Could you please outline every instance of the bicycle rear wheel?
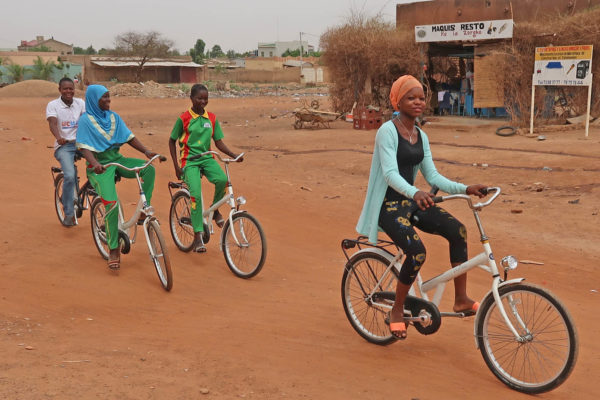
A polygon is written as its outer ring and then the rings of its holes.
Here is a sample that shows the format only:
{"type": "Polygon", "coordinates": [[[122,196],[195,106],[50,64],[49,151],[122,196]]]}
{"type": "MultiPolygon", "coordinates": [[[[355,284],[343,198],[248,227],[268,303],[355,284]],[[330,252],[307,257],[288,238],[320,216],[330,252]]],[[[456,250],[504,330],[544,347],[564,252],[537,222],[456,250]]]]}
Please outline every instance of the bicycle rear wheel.
{"type": "Polygon", "coordinates": [[[181,251],[188,252],[192,249],[194,242],[194,231],[191,223],[190,206],[190,196],[184,191],[178,191],[173,198],[170,206],[169,225],[171,235],[176,245],[181,251]]]}
{"type": "Polygon", "coordinates": [[[106,215],[105,207],[100,197],[96,197],[92,202],[90,209],[91,229],[94,242],[100,254],[104,259],[108,260],[110,252],[108,245],[107,237],[105,229],[105,213],[106,215]]]}
{"type": "MultiPolygon", "coordinates": [[[[64,173],[58,173],[54,181],[55,192],[54,196],[55,200],[55,209],[59,220],[61,224],[66,226],[65,221],[65,215],[63,206],[62,201],[63,188],[64,178],[64,173]]],[[[77,196],[77,188],[75,188],[74,194],[74,198],[78,197],[77,196]]],[[[75,213],[78,209],[76,202],[74,200],[75,213]]]]}
{"type": "Polygon", "coordinates": [[[542,288],[528,284],[519,283],[500,287],[499,293],[504,308],[511,322],[521,337],[518,341],[504,321],[492,296],[488,297],[481,306],[476,328],[477,342],[486,364],[498,379],[515,390],[531,394],[543,393],[555,388],[564,382],[573,370],[578,355],[578,336],[572,318],[562,303],[549,292],[542,288]]]}
{"type": "Polygon", "coordinates": [[[387,303],[391,308],[393,301],[386,300],[380,294],[384,292],[395,292],[397,281],[396,273],[390,273],[378,284],[391,261],[381,254],[370,252],[357,253],[349,259],[345,267],[341,283],[341,295],[345,313],[352,326],[363,338],[372,343],[382,345],[393,343],[396,339],[392,334],[386,321],[389,310],[381,305],[387,303]]]}
{"type": "Polygon", "coordinates": [[[169,257],[165,241],[161,232],[157,219],[151,219],[146,225],[146,232],[150,256],[159,278],[161,284],[166,291],[170,291],[173,284],[173,280],[169,257]]]}
{"type": "Polygon", "coordinates": [[[239,212],[233,215],[231,224],[228,218],[223,228],[221,245],[227,265],[234,274],[241,278],[250,278],[258,274],[262,268],[266,259],[266,251],[267,249],[266,238],[262,228],[255,217],[245,212],[239,212]]]}

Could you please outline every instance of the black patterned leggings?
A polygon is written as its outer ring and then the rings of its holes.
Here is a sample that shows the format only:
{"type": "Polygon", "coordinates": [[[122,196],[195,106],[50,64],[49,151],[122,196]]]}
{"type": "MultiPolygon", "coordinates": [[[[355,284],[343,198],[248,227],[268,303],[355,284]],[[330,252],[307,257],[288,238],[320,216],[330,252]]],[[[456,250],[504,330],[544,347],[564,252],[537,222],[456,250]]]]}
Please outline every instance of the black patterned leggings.
{"type": "Polygon", "coordinates": [[[451,263],[461,263],[467,261],[467,239],[466,229],[462,223],[437,205],[424,210],[417,209],[416,214],[418,221],[413,225],[410,219],[415,202],[410,199],[404,198],[403,200],[393,201],[384,200],[379,217],[379,225],[395,244],[403,250],[406,256],[401,268],[399,280],[406,285],[412,284],[416,278],[418,272],[425,261],[426,255],[425,247],[414,228],[418,228],[424,232],[439,235],[447,239],[449,243],[450,259],[451,263]]]}

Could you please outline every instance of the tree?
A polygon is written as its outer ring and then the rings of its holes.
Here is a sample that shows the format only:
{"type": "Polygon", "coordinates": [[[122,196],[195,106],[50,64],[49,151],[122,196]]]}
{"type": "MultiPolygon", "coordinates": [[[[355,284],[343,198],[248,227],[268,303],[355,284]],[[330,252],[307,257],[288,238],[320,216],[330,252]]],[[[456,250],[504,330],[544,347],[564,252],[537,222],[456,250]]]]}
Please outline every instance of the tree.
{"type": "Polygon", "coordinates": [[[204,56],[205,42],[201,39],[197,39],[197,40],[193,48],[189,50],[189,54],[194,62],[198,63],[202,63],[203,62],[204,56]]]}
{"type": "Polygon", "coordinates": [[[95,55],[97,53],[95,49],[94,49],[92,45],[91,45],[86,49],[85,50],[85,54],[90,55],[95,55]]]}
{"type": "Polygon", "coordinates": [[[34,60],[33,71],[33,76],[35,79],[50,80],[53,70],[57,67],[53,60],[44,61],[40,56],[36,56],[38,57],[34,60]]]}
{"type": "Polygon", "coordinates": [[[18,82],[22,81],[24,77],[24,73],[25,73],[27,69],[17,64],[12,63],[7,66],[8,72],[8,73],[12,78],[14,82],[18,82]]]}
{"type": "Polygon", "coordinates": [[[155,58],[168,57],[170,49],[173,45],[173,41],[162,37],[160,33],[153,31],[142,33],[132,31],[119,35],[115,39],[115,47],[114,54],[120,56],[128,56],[134,59],[138,64],[135,77],[136,81],[141,82],[144,66],[150,59],[155,58]]]}
{"type": "Polygon", "coordinates": [[[220,46],[221,45],[216,44],[212,47],[211,52],[211,56],[214,58],[222,57],[225,56],[220,46]]]}
{"type": "Polygon", "coordinates": [[[44,45],[40,46],[28,48],[27,49],[28,52],[53,52],[53,50],[44,45]]]}
{"type": "Polygon", "coordinates": [[[233,50],[228,50],[226,54],[229,59],[233,59],[239,56],[240,55],[233,50]]]}

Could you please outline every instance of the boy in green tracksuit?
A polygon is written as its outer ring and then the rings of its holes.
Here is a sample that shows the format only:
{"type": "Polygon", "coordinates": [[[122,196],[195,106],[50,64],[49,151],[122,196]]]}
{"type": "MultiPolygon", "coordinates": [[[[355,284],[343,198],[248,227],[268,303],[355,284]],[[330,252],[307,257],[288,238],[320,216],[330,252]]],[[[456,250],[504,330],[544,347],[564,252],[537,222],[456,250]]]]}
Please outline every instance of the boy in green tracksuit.
{"type": "MultiPolygon", "coordinates": [[[[192,156],[211,150],[211,140],[214,140],[216,147],[231,158],[235,158],[239,155],[232,152],[223,141],[224,135],[218,120],[214,114],[206,111],[205,108],[208,103],[208,90],[204,85],[196,84],[192,86],[190,96],[192,107],[180,115],[172,130],[169,141],[170,154],[173,160],[176,176],[184,181],[189,188],[191,199],[191,220],[195,235],[194,252],[206,252],[202,237],[203,231],[201,178],[203,174],[209,181],[215,185],[215,191],[212,204],[216,203],[224,196],[227,183],[227,176],[212,155],[206,155],[198,159],[188,160],[192,156]],[[177,140],[179,144],[179,163],[178,160],[176,146],[177,140]]],[[[222,216],[217,209],[214,214],[214,219],[218,226],[222,228],[224,221],[222,216]]],[[[238,161],[243,161],[242,157],[238,161]]]]}

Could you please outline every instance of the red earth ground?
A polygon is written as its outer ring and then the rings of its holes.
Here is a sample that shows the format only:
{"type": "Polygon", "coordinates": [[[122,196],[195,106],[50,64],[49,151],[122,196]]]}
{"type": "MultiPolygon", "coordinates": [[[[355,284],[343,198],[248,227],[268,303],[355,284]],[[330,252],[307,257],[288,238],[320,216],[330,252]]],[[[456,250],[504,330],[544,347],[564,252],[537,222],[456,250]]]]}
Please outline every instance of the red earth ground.
{"type": "MultiPolygon", "coordinates": [[[[366,342],[352,328],[344,315],[340,294],[340,282],[345,261],[339,241],[356,235],[354,228],[364,198],[375,131],[355,131],[348,122],[336,121],[329,130],[292,129],[293,116],[280,116],[298,106],[299,100],[290,96],[211,99],[209,107],[223,121],[228,147],[247,153],[243,163],[231,166],[235,191],[249,199],[246,208],[261,221],[268,240],[268,258],[262,273],[250,280],[237,279],[227,268],[215,236],[205,254],[183,253],[176,249],[168,232],[169,197],[166,183],[174,178],[171,161],[158,165],[153,203],[166,235],[174,273],[174,288],[169,294],[160,287],[143,243],[135,244],[130,254],[123,256],[120,274],[111,273],[93,245],[87,211],[74,229],[66,229],[59,224],[54,211],[50,165],[55,165],[44,110],[49,98],[0,98],[1,209],[0,262],[5,277],[0,282],[0,398],[7,399],[377,399],[525,399],[530,397],[507,388],[491,374],[474,344],[472,319],[446,319],[435,336],[421,336],[411,327],[408,339],[383,348],[366,342]]],[[[511,276],[521,276],[554,292],[570,310],[579,331],[580,353],[574,372],[562,386],[538,397],[545,399],[596,399],[600,361],[599,274],[600,202],[600,130],[594,127],[586,140],[583,131],[547,132],[545,142],[522,136],[501,137],[494,134],[498,121],[444,118],[426,125],[438,169],[453,180],[501,186],[504,194],[481,214],[497,258],[507,253],[544,264],[522,264],[511,276]]],[[[114,98],[111,105],[146,145],[168,155],[167,138],[177,115],[188,107],[188,99],[114,98]]],[[[426,279],[448,268],[447,245],[441,240],[424,234],[429,256],[422,273],[426,279]]],[[[479,251],[478,235],[471,215],[460,201],[445,206],[468,226],[471,255],[479,251]]],[[[489,276],[478,269],[469,274],[469,292],[480,300],[489,289],[489,276]]],[[[135,183],[129,180],[118,185],[124,198],[135,198],[135,183]]],[[[441,305],[446,311],[452,304],[452,285],[448,287],[441,305]]]]}

